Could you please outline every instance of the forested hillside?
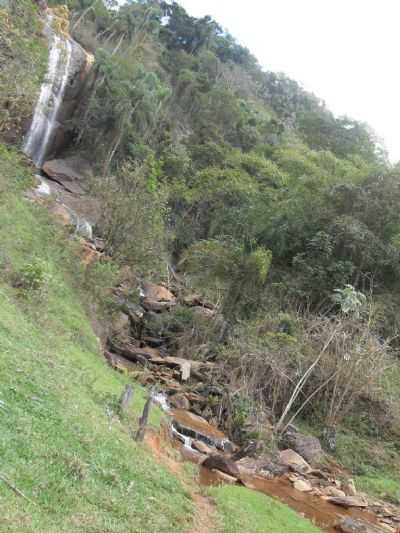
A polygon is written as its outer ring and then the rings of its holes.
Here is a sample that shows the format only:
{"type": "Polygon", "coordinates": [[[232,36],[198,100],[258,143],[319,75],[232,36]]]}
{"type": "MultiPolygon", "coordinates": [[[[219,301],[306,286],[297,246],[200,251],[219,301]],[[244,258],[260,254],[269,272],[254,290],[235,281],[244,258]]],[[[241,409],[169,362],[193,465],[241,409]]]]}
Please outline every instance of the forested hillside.
{"type": "MultiPolygon", "coordinates": [[[[226,390],[224,430],[241,446],[252,442],[260,453],[277,447],[292,425],[320,438],[331,460],[346,468],[360,488],[400,504],[400,342],[400,167],[389,163],[385,148],[368,125],[346,117],[335,117],[324,102],[284,74],[263,70],[253,55],[210,17],[193,18],[177,3],[158,0],[133,1],[117,9],[111,0],[48,0],[48,4],[69,18],[72,36],[95,60],[77,111],[66,120],[62,147],[55,155],[65,157],[78,154],[92,167],[91,193],[101,205],[101,214],[94,229],[97,238],[104,240],[108,276],[129,266],[137,280],[177,281],[217,310],[213,321],[201,319],[190,308],[180,304],[153,319],[178,354],[188,354],[192,360],[215,363],[226,390]]],[[[35,7],[27,0],[11,3],[9,19],[0,17],[0,140],[9,147],[20,147],[45,70],[46,52],[35,7]]],[[[116,314],[116,304],[102,301],[102,313],[116,314]]],[[[218,407],[209,400],[212,416],[218,407]]],[[[173,497],[182,498],[178,488],[173,497]]]]}

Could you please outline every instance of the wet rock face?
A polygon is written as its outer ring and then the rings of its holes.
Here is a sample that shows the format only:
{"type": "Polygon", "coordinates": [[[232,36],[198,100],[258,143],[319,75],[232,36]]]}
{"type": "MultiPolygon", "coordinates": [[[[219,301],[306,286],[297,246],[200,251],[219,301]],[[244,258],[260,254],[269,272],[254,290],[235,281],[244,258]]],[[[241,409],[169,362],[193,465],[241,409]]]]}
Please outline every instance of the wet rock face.
{"type": "Polygon", "coordinates": [[[68,10],[60,7],[48,10],[45,4],[37,2],[45,14],[44,32],[48,39],[49,49],[47,72],[42,84],[39,97],[36,104],[29,129],[26,133],[23,148],[26,155],[31,158],[37,167],[41,168],[44,162],[49,156],[59,152],[65,143],[65,126],[67,119],[70,120],[79,102],[93,62],[93,57],[69,36],[69,27],[68,10]]]}

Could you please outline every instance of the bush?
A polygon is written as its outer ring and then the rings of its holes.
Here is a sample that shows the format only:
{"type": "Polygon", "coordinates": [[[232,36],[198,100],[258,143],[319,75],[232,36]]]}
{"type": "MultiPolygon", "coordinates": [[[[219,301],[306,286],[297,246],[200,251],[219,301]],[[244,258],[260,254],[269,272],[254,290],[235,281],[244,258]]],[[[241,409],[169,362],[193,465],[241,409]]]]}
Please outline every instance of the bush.
{"type": "Polygon", "coordinates": [[[32,261],[24,265],[15,275],[14,286],[27,291],[38,291],[44,288],[45,284],[49,281],[50,277],[48,270],[48,265],[42,259],[33,259],[32,261]]]}

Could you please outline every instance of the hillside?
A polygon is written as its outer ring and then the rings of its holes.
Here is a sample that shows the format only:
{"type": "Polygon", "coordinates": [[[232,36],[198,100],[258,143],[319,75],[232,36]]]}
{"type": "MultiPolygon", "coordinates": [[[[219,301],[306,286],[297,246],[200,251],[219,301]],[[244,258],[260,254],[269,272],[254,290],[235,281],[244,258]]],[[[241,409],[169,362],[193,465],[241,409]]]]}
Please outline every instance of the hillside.
{"type": "Polygon", "coordinates": [[[2,422],[0,479],[1,531],[278,531],[317,531],[313,524],[280,503],[254,490],[260,477],[274,478],[274,489],[262,490],[301,512],[323,530],[332,531],[335,505],[322,499],[357,498],[350,517],[396,530],[396,505],[400,505],[400,388],[399,331],[400,169],[391,165],[371,128],[347,117],[335,117],[323,102],[286,76],[262,70],[253,55],[209,17],[193,19],[176,3],[146,0],[115,9],[99,0],[39,1],[23,0],[0,5],[0,416],[2,422]],[[144,444],[134,439],[145,402],[156,391],[199,418],[233,444],[230,452],[200,432],[193,435],[153,403],[144,444]],[[199,463],[218,453],[229,467],[220,480],[242,486],[199,487],[197,469],[185,463],[169,436],[171,429],[181,433],[183,459],[199,463]],[[283,463],[282,449],[293,448],[311,464],[308,472],[283,463]],[[121,412],[119,401],[126,384],[133,384],[134,398],[127,414],[121,412]],[[300,496],[299,481],[313,485],[300,496]]]}

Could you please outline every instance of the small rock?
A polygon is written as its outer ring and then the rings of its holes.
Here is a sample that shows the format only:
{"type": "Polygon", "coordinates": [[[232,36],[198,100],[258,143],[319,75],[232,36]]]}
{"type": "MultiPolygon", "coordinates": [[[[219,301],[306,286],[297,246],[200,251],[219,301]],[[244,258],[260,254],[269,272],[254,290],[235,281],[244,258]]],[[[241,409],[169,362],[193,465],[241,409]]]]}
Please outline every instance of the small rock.
{"type": "Polygon", "coordinates": [[[214,469],[219,470],[231,476],[238,478],[240,475],[239,469],[235,462],[228,458],[217,454],[215,454],[210,456],[203,462],[203,466],[212,470],[214,469]]]}
{"type": "Polygon", "coordinates": [[[186,396],[180,392],[169,397],[169,402],[172,407],[179,409],[189,410],[190,408],[190,403],[186,396]]]}
{"type": "Polygon", "coordinates": [[[313,489],[312,485],[307,481],[300,479],[296,479],[293,484],[294,489],[299,491],[302,492],[311,492],[313,489]]]}
{"type": "Polygon", "coordinates": [[[293,469],[302,473],[308,473],[312,471],[310,465],[297,453],[293,449],[288,449],[280,452],[279,456],[279,460],[282,465],[286,465],[293,469]]]}

